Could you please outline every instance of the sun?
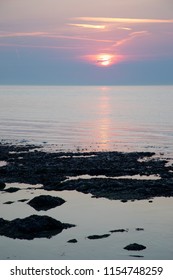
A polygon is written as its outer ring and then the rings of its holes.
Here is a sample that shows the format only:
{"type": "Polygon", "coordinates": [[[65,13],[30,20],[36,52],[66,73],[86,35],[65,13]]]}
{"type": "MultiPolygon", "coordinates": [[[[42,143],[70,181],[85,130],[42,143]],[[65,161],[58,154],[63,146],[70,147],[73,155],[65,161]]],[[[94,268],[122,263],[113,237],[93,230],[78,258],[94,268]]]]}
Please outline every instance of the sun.
{"type": "Polygon", "coordinates": [[[110,54],[98,54],[96,57],[96,62],[99,66],[103,66],[104,67],[109,66],[113,64],[114,56],[110,54]]]}
{"type": "Polygon", "coordinates": [[[119,54],[105,53],[96,53],[98,54],[93,54],[82,56],[81,59],[93,64],[99,67],[109,67],[122,61],[123,60],[123,56],[119,54]]]}

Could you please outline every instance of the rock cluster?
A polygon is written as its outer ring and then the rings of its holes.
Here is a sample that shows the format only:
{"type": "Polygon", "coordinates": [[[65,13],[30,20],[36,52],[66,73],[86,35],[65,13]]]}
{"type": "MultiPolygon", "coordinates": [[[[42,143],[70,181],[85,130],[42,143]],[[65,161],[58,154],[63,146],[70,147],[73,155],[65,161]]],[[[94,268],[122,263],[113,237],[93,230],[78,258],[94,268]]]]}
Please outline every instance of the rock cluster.
{"type": "Polygon", "coordinates": [[[96,197],[105,197],[109,199],[117,199],[127,203],[128,200],[149,199],[162,196],[166,197],[173,196],[173,165],[166,166],[167,161],[153,158],[154,153],[146,152],[133,152],[129,153],[113,152],[71,153],[55,152],[50,153],[39,150],[37,146],[19,146],[0,144],[0,160],[5,160],[8,164],[5,166],[0,167],[0,190],[4,190],[5,186],[3,182],[8,183],[13,183],[15,182],[33,184],[41,184],[45,190],[76,190],[85,193],[89,193],[96,197]],[[160,179],[156,180],[152,179],[148,180],[134,179],[121,179],[117,176],[125,176],[142,175],[148,176],[153,175],[159,175],[160,179]],[[96,178],[72,180],[67,180],[70,176],[87,175],[105,175],[105,178],[96,178]],[[113,180],[111,177],[117,177],[113,180]]]}

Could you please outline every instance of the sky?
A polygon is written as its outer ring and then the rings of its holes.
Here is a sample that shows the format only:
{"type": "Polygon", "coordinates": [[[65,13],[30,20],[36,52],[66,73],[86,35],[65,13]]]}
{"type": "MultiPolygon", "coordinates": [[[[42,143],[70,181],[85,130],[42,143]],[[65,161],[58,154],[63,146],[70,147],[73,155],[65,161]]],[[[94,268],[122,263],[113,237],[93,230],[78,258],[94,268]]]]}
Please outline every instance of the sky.
{"type": "Polygon", "coordinates": [[[173,84],[173,0],[65,0],[0,0],[0,85],[6,85],[20,84],[25,85],[137,85],[173,84]]]}

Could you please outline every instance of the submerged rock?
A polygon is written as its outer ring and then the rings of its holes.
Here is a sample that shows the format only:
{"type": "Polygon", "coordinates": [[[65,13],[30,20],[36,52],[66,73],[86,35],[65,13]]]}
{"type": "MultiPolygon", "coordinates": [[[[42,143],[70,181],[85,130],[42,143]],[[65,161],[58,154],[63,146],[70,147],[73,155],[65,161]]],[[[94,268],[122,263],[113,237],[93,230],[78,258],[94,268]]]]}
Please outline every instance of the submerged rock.
{"type": "Polygon", "coordinates": [[[24,239],[31,240],[35,238],[50,238],[55,235],[59,234],[64,229],[65,229],[76,226],[70,224],[62,223],[48,216],[44,216],[32,215],[23,219],[18,218],[11,221],[5,220],[2,218],[0,218],[0,235],[15,239],[24,239]]]}
{"type": "Polygon", "coordinates": [[[124,248],[125,250],[134,251],[140,251],[146,249],[146,246],[135,243],[128,245],[125,247],[124,248]]]}
{"type": "Polygon", "coordinates": [[[37,197],[35,197],[27,203],[29,204],[29,205],[38,211],[45,210],[45,211],[50,209],[53,208],[54,208],[63,204],[64,202],[65,204],[65,200],[62,199],[62,198],[50,196],[51,195],[41,195],[37,197]]]}
{"type": "Polygon", "coordinates": [[[2,203],[4,204],[13,204],[15,202],[13,201],[8,201],[6,202],[2,203]]]}
{"type": "Polygon", "coordinates": [[[72,239],[67,242],[69,243],[75,243],[79,242],[75,239],[72,239]]]}
{"type": "Polygon", "coordinates": [[[137,228],[134,230],[139,231],[144,231],[144,228],[137,228]]]}
{"type": "Polygon", "coordinates": [[[123,232],[128,232],[130,230],[126,229],[115,229],[117,230],[113,230],[109,231],[112,233],[123,232]]]}
{"type": "Polygon", "coordinates": [[[89,239],[95,240],[93,239],[99,239],[106,238],[110,236],[110,234],[105,234],[103,235],[93,235],[86,237],[89,239]]]}
{"type": "Polygon", "coordinates": [[[145,256],[137,255],[128,255],[131,257],[139,258],[143,258],[145,256]]]}
{"type": "Polygon", "coordinates": [[[27,199],[22,199],[18,200],[18,202],[25,202],[29,200],[27,199]]]}

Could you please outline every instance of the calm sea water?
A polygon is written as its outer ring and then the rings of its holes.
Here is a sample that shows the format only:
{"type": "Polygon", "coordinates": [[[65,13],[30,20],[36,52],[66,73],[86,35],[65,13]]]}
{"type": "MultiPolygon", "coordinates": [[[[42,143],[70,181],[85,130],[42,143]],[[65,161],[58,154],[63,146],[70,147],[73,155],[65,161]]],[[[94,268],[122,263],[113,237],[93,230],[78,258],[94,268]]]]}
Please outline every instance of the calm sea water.
{"type": "Polygon", "coordinates": [[[53,86],[47,87],[35,86],[0,86],[0,139],[15,140],[21,141],[25,140],[37,143],[45,142],[56,145],[60,148],[66,149],[86,148],[90,150],[94,149],[101,150],[145,150],[151,149],[160,152],[172,152],[173,148],[173,86],[151,86],[99,87],[79,87],[67,87],[53,86]]]}
{"type": "MultiPolygon", "coordinates": [[[[12,87],[0,86],[0,139],[16,143],[40,143],[47,142],[46,146],[64,150],[73,150],[84,149],[88,150],[154,151],[158,154],[164,153],[165,157],[173,157],[173,86],[133,87],[30,87],[18,86],[12,87]]],[[[91,198],[91,196],[74,191],[54,192],[50,195],[63,197],[67,201],[61,206],[50,210],[45,214],[60,221],[77,225],[75,228],[68,229],[50,239],[36,239],[32,241],[16,240],[0,236],[0,259],[138,259],[138,255],[143,259],[173,259],[173,226],[172,222],[173,204],[173,198],[155,198],[151,204],[146,200],[124,203],[112,200],[91,198]],[[107,234],[112,230],[121,228],[128,229],[128,232],[111,234],[108,238],[97,240],[90,240],[85,237],[94,234],[107,234]],[[148,248],[141,252],[129,252],[123,249],[127,244],[136,243],[144,245],[148,248]],[[68,240],[75,238],[79,241],[75,244],[69,244],[68,240]],[[143,231],[136,231],[136,228],[143,228],[143,231]]],[[[39,189],[29,190],[28,185],[15,183],[7,186],[19,187],[20,191],[13,193],[0,192],[0,216],[9,220],[17,218],[21,218],[38,213],[25,202],[21,203],[19,199],[30,199],[41,194],[51,194],[47,191],[39,189]],[[3,204],[9,201],[13,204],[3,204]]],[[[45,215],[44,211],[40,211],[38,215],[45,215]]],[[[0,166],[4,166],[4,162],[0,162],[0,166]]]]}

